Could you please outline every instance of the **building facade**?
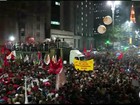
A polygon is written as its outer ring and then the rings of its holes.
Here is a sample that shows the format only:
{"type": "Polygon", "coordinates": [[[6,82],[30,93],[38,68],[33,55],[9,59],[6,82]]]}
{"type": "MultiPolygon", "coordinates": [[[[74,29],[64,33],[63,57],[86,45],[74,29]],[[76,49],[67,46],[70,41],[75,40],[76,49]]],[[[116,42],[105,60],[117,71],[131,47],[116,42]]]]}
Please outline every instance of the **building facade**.
{"type": "MultiPolygon", "coordinates": [[[[71,35],[71,34],[68,33],[72,33],[74,28],[72,24],[74,24],[73,20],[70,19],[73,19],[71,15],[73,13],[71,8],[70,10],[71,5],[72,6],[71,2],[67,3],[62,1],[57,0],[55,1],[22,1],[16,2],[12,1],[4,2],[0,3],[0,12],[1,10],[0,19],[0,23],[1,21],[0,28],[1,26],[0,32],[1,36],[0,36],[3,41],[3,43],[9,40],[9,38],[11,35],[15,37],[15,41],[13,42],[25,42],[26,38],[26,37],[31,36],[35,38],[35,41],[41,41],[41,42],[46,39],[44,38],[50,38],[54,36],[50,33],[55,33],[55,36],[58,36],[58,34],[61,38],[61,40],[65,40],[65,36],[63,35],[61,36],[62,31],[60,30],[65,31],[65,34],[71,35]],[[65,7],[66,8],[67,6],[68,10],[66,11],[65,7]],[[56,30],[58,30],[57,32],[59,32],[61,33],[57,33],[56,34],[56,30]]],[[[74,36],[74,32],[72,35],[73,36],[74,36]]],[[[73,43],[75,42],[73,41],[72,41],[73,43]]]]}
{"type": "Polygon", "coordinates": [[[75,34],[74,41],[74,45],[75,47],[81,49],[81,51],[84,47],[84,46],[89,49],[90,45],[93,41],[93,15],[94,17],[93,11],[94,7],[93,9],[93,2],[91,1],[87,1],[88,0],[84,1],[75,1],[74,5],[75,4],[74,10],[75,8],[75,31],[74,29],[75,34]]]}
{"type": "MultiPolygon", "coordinates": [[[[60,36],[61,41],[66,40],[64,39],[68,40],[70,39],[66,36],[69,35],[74,38],[72,39],[74,40],[69,41],[73,47],[82,50],[85,45],[88,50],[90,48],[90,44],[92,44],[94,48],[95,47],[97,46],[100,41],[100,37],[102,37],[97,31],[98,26],[102,24],[103,24],[103,17],[108,16],[106,15],[111,15],[111,8],[106,6],[106,1],[86,1],[88,0],[82,1],[66,1],[56,0],[52,1],[22,1],[16,2],[12,1],[2,2],[0,4],[0,13],[1,11],[0,18],[0,29],[1,39],[3,38],[6,42],[11,34],[12,35],[15,36],[16,40],[15,39],[16,42],[21,41],[25,41],[26,37],[30,36],[34,37],[36,41],[42,41],[46,38],[50,38],[54,36],[60,36]],[[62,37],[61,33],[63,33],[62,37]],[[54,33],[56,34],[51,34],[54,33]],[[65,33],[66,35],[63,34],[65,33]]],[[[116,7],[116,15],[119,14],[119,13],[116,7]]],[[[119,17],[115,17],[115,20],[117,21],[119,17]]],[[[115,22],[115,23],[119,23],[119,22],[115,22]]]]}

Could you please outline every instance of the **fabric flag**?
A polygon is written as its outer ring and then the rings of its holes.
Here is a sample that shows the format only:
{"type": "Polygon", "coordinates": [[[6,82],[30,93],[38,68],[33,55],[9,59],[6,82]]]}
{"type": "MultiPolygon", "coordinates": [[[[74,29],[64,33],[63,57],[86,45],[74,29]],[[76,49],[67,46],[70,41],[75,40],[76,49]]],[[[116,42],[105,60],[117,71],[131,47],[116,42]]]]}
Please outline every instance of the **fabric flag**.
{"type": "Polygon", "coordinates": [[[52,60],[55,64],[57,61],[56,56],[52,56],[52,60]]]}
{"type": "Polygon", "coordinates": [[[134,23],[136,23],[135,12],[133,4],[131,7],[130,16],[130,21],[134,23]]]}
{"type": "Polygon", "coordinates": [[[87,51],[85,46],[84,44],[83,54],[87,57],[89,57],[91,55],[92,47],[92,42],[90,45],[90,48],[89,52],[87,51]]]}
{"type": "Polygon", "coordinates": [[[64,69],[62,68],[59,74],[57,74],[56,79],[56,90],[60,90],[58,89],[63,86],[66,82],[66,78],[64,69]]]}
{"type": "Polygon", "coordinates": [[[84,43],[84,45],[83,54],[86,55],[87,51],[85,45],[84,43]]]}
{"type": "Polygon", "coordinates": [[[27,54],[24,59],[24,62],[28,62],[29,60],[29,56],[27,54]]]}
{"type": "Polygon", "coordinates": [[[42,56],[40,51],[37,52],[38,58],[40,61],[42,57],[42,56]]]}
{"type": "Polygon", "coordinates": [[[123,57],[123,53],[121,52],[118,56],[118,60],[121,60],[123,57]]]}
{"type": "Polygon", "coordinates": [[[48,55],[46,54],[44,58],[44,61],[46,65],[49,65],[50,61],[50,57],[48,53],[48,55]]]}
{"type": "Polygon", "coordinates": [[[20,53],[20,58],[22,61],[23,58],[21,54],[20,53]]]}
{"type": "Polygon", "coordinates": [[[86,56],[89,57],[91,55],[92,49],[92,42],[90,45],[90,50],[91,51],[87,52],[86,56]]]}
{"type": "Polygon", "coordinates": [[[51,60],[50,63],[49,69],[48,72],[50,74],[58,74],[62,68],[63,67],[63,63],[61,58],[59,58],[58,62],[55,63],[55,62],[51,60]]]}
{"type": "Polygon", "coordinates": [[[9,66],[9,62],[7,60],[5,56],[4,61],[4,67],[9,66]]]}
{"type": "Polygon", "coordinates": [[[13,51],[7,56],[5,57],[8,59],[10,59],[15,60],[16,54],[16,53],[17,52],[13,51]]]}

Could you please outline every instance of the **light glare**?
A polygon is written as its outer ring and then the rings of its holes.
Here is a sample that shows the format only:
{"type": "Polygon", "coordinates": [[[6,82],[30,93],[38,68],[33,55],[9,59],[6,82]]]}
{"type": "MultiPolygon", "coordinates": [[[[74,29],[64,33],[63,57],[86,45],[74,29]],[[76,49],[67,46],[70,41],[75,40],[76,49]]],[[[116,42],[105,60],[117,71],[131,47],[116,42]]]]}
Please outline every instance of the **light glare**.
{"type": "Polygon", "coordinates": [[[115,5],[119,5],[120,3],[120,1],[115,1],[115,5]]]}
{"type": "Polygon", "coordinates": [[[9,39],[10,41],[14,41],[15,39],[15,37],[14,36],[10,36],[9,39]]]}
{"type": "Polygon", "coordinates": [[[112,3],[113,2],[109,1],[108,0],[107,5],[112,5],[112,3]]]}

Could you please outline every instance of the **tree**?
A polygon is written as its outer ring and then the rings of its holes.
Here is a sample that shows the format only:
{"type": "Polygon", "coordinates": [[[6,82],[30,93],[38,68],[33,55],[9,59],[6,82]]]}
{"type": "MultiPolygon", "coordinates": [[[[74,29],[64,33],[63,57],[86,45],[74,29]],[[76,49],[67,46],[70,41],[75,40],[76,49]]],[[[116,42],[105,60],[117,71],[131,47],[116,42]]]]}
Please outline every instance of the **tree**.
{"type": "Polygon", "coordinates": [[[109,36],[110,41],[115,42],[116,41],[120,41],[124,40],[125,36],[124,33],[125,31],[123,27],[122,29],[122,26],[117,25],[113,27],[115,28],[113,29],[112,27],[108,28],[107,33],[109,36]]]}

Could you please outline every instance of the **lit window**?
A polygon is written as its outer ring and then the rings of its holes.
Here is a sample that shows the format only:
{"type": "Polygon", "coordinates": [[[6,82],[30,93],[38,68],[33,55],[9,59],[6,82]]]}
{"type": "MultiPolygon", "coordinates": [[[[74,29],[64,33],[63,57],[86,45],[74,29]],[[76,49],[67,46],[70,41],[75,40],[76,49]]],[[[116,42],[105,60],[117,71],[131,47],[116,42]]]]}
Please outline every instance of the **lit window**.
{"type": "Polygon", "coordinates": [[[82,30],[83,32],[83,27],[82,30]]]}
{"type": "Polygon", "coordinates": [[[80,34],[83,36],[83,33],[80,34]]]}
{"type": "Polygon", "coordinates": [[[60,6],[60,3],[59,2],[55,2],[55,6],[56,5],[60,6]]]}
{"type": "Polygon", "coordinates": [[[87,28],[87,23],[86,26],[87,28]]]}
{"type": "Polygon", "coordinates": [[[79,8],[79,5],[77,5],[77,8],[79,8]]]}
{"type": "Polygon", "coordinates": [[[80,13],[83,15],[83,12],[80,13]]]}
{"type": "Polygon", "coordinates": [[[83,17],[81,17],[81,20],[83,20],[83,17]]]}
{"type": "Polygon", "coordinates": [[[87,0],[86,1],[87,3],[87,0]]]}
{"type": "Polygon", "coordinates": [[[83,23],[80,24],[83,26],[83,23]]]}
{"type": "Polygon", "coordinates": [[[96,19],[99,19],[99,17],[96,17],[96,19]]]}
{"type": "Polygon", "coordinates": [[[83,7],[80,8],[83,10],[83,7]]]}
{"type": "Polygon", "coordinates": [[[83,2],[81,2],[81,5],[83,5],[83,2]]]}
{"type": "Polygon", "coordinates": [[[51,21],[51,24],[54,25],[60,25],[60,22],[55,21],[51,21]]]}
{"type": "Polygon", "coordinates": [[[86,15],[87,17],[87,14],[86,15]]]}
{"type": "Polygon", "coordinates": [[[84,6],[87,7],[87,5],[84,6]]]}
{"type": "Polygon", "coordinates": [[[89,5],[91,5],[91,2],[89,2],[89,5]]]}

